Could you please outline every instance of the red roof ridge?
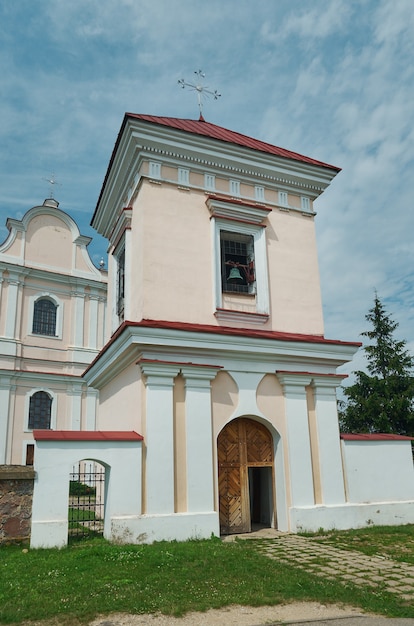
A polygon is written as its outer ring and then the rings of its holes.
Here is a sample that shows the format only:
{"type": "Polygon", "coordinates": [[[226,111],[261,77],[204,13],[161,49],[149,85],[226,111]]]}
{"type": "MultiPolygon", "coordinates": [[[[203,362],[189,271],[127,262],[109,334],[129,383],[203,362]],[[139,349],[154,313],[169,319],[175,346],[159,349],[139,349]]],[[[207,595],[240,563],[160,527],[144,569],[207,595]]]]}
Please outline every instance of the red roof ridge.
{"type": "Polygon", "coordinates": [[[142,435],[134,431],[89,431],[51,430],[35,429],[33,432],[33,436],[36,441],[142,441],[143,439],[142,435]]]}
{"type": "Polygon", "coordinates": [[[125,117],[127,117],[151,123],[170,127],[182,131],[206,136],[210,138],[238,145],[277,156],[310,164],[330,169],[339,172],[341,168],[312,158],[290,150],[279,147],[261,140],[256,139],[244,134],[230,130],[207,121],[203,118],[196,120],[185,118],[178,118],[126,112],[125,117]]]}

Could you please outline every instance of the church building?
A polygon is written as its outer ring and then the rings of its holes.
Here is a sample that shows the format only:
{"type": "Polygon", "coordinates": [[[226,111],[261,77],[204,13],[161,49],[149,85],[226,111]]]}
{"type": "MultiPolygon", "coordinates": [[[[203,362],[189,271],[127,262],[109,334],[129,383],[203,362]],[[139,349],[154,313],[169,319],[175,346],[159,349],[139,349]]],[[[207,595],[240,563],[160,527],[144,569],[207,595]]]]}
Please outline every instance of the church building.
{"type": "Polygon", "coordinates": [[[126,114],[112,155],[91,225],[109,241],[108,332],[112,338],[84,374],[86,382],[99,392],[98,430],[135,430],[143,436],[141,514],[128,523],[134,535],[157,538],[251,531],[255,523],[287,530],[305,524],[315,515],[315,507],[343,507],[346,499],[335,393],[342,380],[336,369],[351,359],[359,344],[324,338],[324,333],[315,230],[314,203],[340,170],[336,167],[265,143],[204,121],[126,114]]]}
{"type": "Polygon", "coordinates": [[[10,236],[0,250],[3,357],[9,365],[2,372],[2,407],[8,405],[9,427],[2,418],[3,457],[24,463],[28,445],[34,445],[34,486],[31,545],[37,547],[63,546],[67,543],[69,474],[74,463],[90,460],[105,468],[104,536],[111,541],[134,543],[199,538],[245,532],[264,526],[288,532],[414,522],[414,476],[410,439],[393,435],[340,435],[335,391],[344,379],[337,369],[351,359],[361,344],[325,337],[315,232],[315,203],[340,170],[336,167],[207,122],[127,113],[123,119],[91,224],[108,242],[108,274],[93,267],[86,253],[86,242],[71,219],[53,206],[34,207],[21,222],[9,221],[10,236]],[[53,407],[47,424],[36,404],[39,393],[39,407],[53,407]],[[44,242],[55,231],[54,243],[45,247],[44,242]]]}
{"type": "Polygon", "coordinates": [[[93,430],[96,426],[97,392],[85,383],[82,373],[103,347],[107,289],[107,274],[105,270],[96,268],[90,259],[87,249],[90,238],[81,235],[75,222],[68,214],[59,209],[59,204],[53,197],[26,212],[22,220],[7,218],[8,237],[0,246],[0,464],[33,465],[35,443],[32,432],[36,429],[51,430],[93,430]]]}

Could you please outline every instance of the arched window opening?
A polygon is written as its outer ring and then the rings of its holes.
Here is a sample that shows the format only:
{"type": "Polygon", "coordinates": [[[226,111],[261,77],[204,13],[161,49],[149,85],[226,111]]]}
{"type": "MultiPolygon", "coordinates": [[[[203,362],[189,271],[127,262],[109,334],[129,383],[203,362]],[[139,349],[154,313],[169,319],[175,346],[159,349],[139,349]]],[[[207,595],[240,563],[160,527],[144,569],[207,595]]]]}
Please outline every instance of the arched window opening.
{"type": "Polygon", "coordinates": [[[29,429],[50,429],[51,423],[51,418],[52,398],[44,391],[35,392],[30,398],[29,409],[29,416],[28,425],[29,429]]]}
{"type": "Polygon", "coordinates": [[[34,303],[33,322],[32,330],[33,334],[39,334],[52,336],[56,336],[56,328],[57,306],[53,301],[47,298],[41,298],[34,303]]]}

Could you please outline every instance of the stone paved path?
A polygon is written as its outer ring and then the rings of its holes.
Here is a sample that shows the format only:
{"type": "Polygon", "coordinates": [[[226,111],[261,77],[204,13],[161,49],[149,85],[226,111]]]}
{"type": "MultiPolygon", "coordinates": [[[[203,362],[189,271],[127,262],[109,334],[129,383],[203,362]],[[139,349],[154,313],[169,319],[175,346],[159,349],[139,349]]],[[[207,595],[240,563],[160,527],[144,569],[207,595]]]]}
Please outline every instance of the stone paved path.
{"type": "MultiPolygon", "coordinates": [[[[394,561],[386,557],[365,555],[359,552],[337,548],[314,539],[295,535],[275,533],[273,538],[263,538],[258,535],[257,549],[270,558],[274,558],[282,562],[290,563],[316,575],[341,581],[383,590],[397,595],[405,601],[414,602],[414,565],[394,561]]],[[[247,538],[247,535],[239,537],[247,538]]]]}

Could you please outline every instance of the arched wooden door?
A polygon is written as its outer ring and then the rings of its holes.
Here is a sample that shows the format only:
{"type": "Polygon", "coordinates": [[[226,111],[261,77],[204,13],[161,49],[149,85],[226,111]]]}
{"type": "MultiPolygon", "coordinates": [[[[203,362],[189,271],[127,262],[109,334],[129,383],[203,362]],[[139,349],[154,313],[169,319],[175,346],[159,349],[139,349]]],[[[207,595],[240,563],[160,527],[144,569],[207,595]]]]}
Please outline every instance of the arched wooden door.
{"type": "Polygon", "coordinates": [[[268,429],[260,423],[248,418],[239,418],[229,423],[221,432],[218,437],[218,468],[220,532],[224,534],[242,533],[251,531],[252,518],[261,521],[261,515],[269,526],[274,515],[273,496],[273,438],[268,429]]]}

